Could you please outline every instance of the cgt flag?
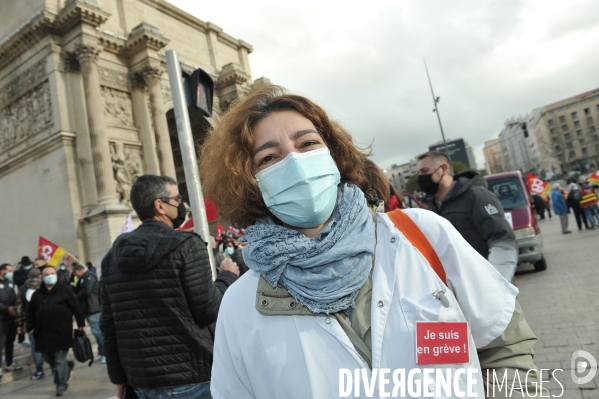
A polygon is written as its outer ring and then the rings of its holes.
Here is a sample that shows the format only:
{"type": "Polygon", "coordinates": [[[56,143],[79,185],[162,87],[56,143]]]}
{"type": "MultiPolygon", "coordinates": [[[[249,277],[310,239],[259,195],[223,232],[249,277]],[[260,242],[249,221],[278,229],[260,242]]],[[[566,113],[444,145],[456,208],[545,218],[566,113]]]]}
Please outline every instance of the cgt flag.
{"type": "Polygon", "coordinates": [[[69,253],[63,248],[53,243],[39,235],[38,250],[38,257],[43,257],[46,261],[48,266],[51,266],[56,268],[60,265],[63,264],[70,270],[73,263],[78,262],[77,258],[69,253]]]}
{"type": "Polygon", "coordinates": [[[533,194],[537,194],[541,196],[546,200],[548,196],[552,186],[535,176],[530,173],[526,174],[529,192],[533,194]]]}
{"type": "Polygon", "coordinates": [[[599,186],[599,169],[598,169],[587,179],[589,183],[599,186]]]}

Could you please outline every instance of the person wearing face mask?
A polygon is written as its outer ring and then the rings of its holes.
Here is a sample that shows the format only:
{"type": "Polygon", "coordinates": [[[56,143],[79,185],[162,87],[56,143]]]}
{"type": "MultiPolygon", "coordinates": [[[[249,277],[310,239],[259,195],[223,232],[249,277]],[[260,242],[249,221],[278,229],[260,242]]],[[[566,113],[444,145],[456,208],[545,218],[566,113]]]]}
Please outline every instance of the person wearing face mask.
{"type": "Polygon", "coordinates": [[[72,290],[64,284],[59,284],[56,270],[52,267],[45,267],[42,273],[42,282],[40,288],[33,293],[26,312],[26,330],[33,336],[36,350],[42,353],[43,358],[54,370],[54,382],[56,386],[56,396],[63,396],[68,388],[68,383],[75,363],[66,359],[73,342],[73,316],[80,330],[84,330],[85,322],[83,312],[72,290]]]}
{"type": "Polygon", "coordinates": [[[28,256],[23,256],[19,262],[20,268],[14,272],[13,282],[19,287],[23,285],[27,279],[27,275],[29,271],[33,268],[33,263],[28,256]]]}
{"type": "Polygon", "coordinates": [[[425,200],[430,210],[447,219],[476,251],[491,263],[507,281],[511,282],[515,273],[518,259],[518,246],[512,229],[509,223],[505,218],[503,208],[497,196],[488,190],[486,180],[478,172],[471,170],[454,175],[451,163],[445,153],[434,151],[422,154],[418,158],[418,183],[422,191],[428,195],[425,200]]]}
{"type": "Polygon", "coordinates": [[[238,265],[240,272],[241,277],[245,272],[249,270],[243,259],[242,250],[237,243],[230,238],[225,245],[224,254],[229,257],[238,265]]]}
{"type": "MultiPolygon", "coordinates": [[[[17,332],[18,327],[20,324],[16,318],[18,316],[17,311],[17,298],[14,285],[12,280],[14,275],[12,265],[5,263],[0,266],[0,359],[3,350],[6,364],[2,371],[16,371],[23,368],[13,364],[13,347],[17,332]]],[[[3,373],[0,370],[0,378],[3,373]]]]}
{"type": "MultiPolygon", "coordinates": [[[[21,299],[23,318],[25,321],[29,303],[30,302],[34,292],[40,287],[42,281],[41,272],[38,268],[32,268],[28,273],[26,282],[19,288],[19,295],[21,299]]],[[[35,341],[32,336],[28,334],[32,355],[36,369],[36,372],[29,379],[35,380],[44,378],[42,354],[35,348],[35,341]]]]}
{"type": "MultiPolygon", "coordinates": [[[[342,371],[361,372],[369,382],[375,371],[404,369],[406,375],[426,363],[417,357],[418,321],[428,321],[440,328],[469,320],[469,332],[461,334],[465,346],[469,341],[470,355],[451,365],[437,363],[430,366],[441,370],[477,370],[477,383],[473,385],[476,397],[484,397],[483,370],[501,368],[510,382],[517,371],[535,368],[531,355],[534,338],[515,299],[519,290],[508,282],[462,238],[446,219],[422,209],[396,210],[383,214],[383,201],[368,200],[359,187],[364,179],[364,157],[342,126],[330,120],[324,110],[305,97],[290,94],[280,87],[267,85],[254,90],[229,108],[216,128],[205,139],[199,159],[204,192],[218,207],[221,217],[246,231],[239,241],[247,243],[242,255],[249,269],[225,294],[217,322],[211,389],[213,398],[272,399],[338,398],[350,383],[342,379],[342,371]],[[439,260],[429,251],[415,250],[427,241],[439,260]],[[415,232],[420,234],[413,244],[409,237],[415,232]]],[[[425,379],[416,376],[408,392],[418,386],[425,388],[411,397],[433,396],[460,397],[459,392],[439,396],[425,379]]],[[[373,397],[361,389],[350,397],[373,397]]],[[[375,392],[391,392],[393,384],[388,384],[375,392]]],[[[464,396],[465,383],[455,381],[464,396]]]]}
{"type": "Polygon", "coordinates": [[[121,399],[126,384],[134,388],[139,397],[152,398],[175,396],[179,398],[209,398],[214,327],[223,294],[237,279],[240,270],[230,258],[221,263],[219,276],[213,281],[206,245],[196,233],[176,230],[186,218],[185,208],[175,180],[166,176],[144,175],[135,180],[130,193],[130,202],[142,223],[136,230],[120,235],[102,261],[100,286],[101,300],[100,326],[104,340],[104,354],[110,380],[116,387],[117,397],[121,399]]]}

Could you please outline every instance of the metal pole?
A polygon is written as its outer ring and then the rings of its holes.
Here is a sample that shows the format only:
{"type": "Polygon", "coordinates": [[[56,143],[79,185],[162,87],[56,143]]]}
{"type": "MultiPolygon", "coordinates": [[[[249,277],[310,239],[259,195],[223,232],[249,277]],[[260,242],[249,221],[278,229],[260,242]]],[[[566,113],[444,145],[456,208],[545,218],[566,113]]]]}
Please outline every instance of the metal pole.
{"type": "Polygon", "coordinates": [[[435,106],[434,112],[436,112],[438,118],[438,122],[440,127],[441,132],[446,154],[450,161],[451,163],[451,158],[449,153],[448,148],[443,129],[440,116],[437,105],[439,99],[435,97],[429,73],[425,59],[424,61],[425,67],[429,84],[432,96],[434,103],[434,108],[435,106]]]}
{"type": "Polygon", "coordinates": [[[201,186],[197,160],[187,107],[187,103],[182,81],[182,74],[180,62],[177,53],[173,50],[168,50],[165,54],[175,116],[184,169],[189,198],[193,216],[195,229],[207,244],[208,254],[212,272],[213,282],[216,278],[216,273],[215,262],[211,246],[209,229],[201,186]]]}

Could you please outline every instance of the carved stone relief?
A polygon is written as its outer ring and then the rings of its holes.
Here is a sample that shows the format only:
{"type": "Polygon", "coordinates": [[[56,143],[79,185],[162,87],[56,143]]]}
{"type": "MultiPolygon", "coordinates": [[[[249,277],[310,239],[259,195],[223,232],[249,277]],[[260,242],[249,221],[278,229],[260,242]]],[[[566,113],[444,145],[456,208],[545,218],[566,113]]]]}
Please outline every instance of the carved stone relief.
{"type": "Polygon", "coordinates": [[[142,161],[140,148],[130,146],[126,146],[121,143],[110,142],[111,159],[116,185],[117,198],[121,204],[130,205],[130,194],[131,188],[136,179],[142,175],[142,161]]]}
{"type": "Polygon", "coordinates": [[[102,86],[102,95],[104,103],[104,113],[107,124],[112,126],[135,127],[134,122],[132,108],[132,104],[129,93],[102,86]]]}
{"type": "Polygon", "coordinates": [[[46,60],[44,59],[38,62],[30,68],[12,80],[7,85],[0,89],[0,106],[14,98],[22,94],[24,90],[43,78],[46,73],[45,66],[46,68],[46,60]]]}
{"type": "Polygon", "coordinates": [[[52,109],[50,97],[50,90],[48,80],[37,86],[0,111],[0,148],[4,149],[42,130],[47,126],[52,123],[52,109]]]}
{"type": "Polygon", "coordinates": [[[99,77],[101,83],[122,88],[126,90],[128,86],[128,81],[127,74],[103,67],[98,67],[99,77]]]}
{"type": "Polygon", "coordinates": [[[163,83],[161,86],[162,91],[163,103],[163,104],[167,104],[171,102],[172,101],[172,97],[170,87],[169,85],[163,83]]]}

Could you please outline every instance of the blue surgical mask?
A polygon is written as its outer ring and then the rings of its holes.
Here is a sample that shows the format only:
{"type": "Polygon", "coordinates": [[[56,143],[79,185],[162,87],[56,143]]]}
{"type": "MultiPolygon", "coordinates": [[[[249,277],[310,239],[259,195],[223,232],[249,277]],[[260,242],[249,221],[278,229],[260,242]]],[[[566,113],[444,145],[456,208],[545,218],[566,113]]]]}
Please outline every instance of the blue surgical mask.
{"type": "Polygon", "coordinates": [[[9,280],[12,279],[13,275],[13,272],[9,272],[4,275],[5,279],[9,280]]]}
{"type": "Polygon", "coordinates": [[[234,248],[230,247],[228,247],[225,249],[225,253],[229,255],[229,256],[233,255],[234,251],[234,248]]]}
{"type": "Polygon", "coordinates": [[[277,163],[261,171],[255,176],[267,208],[281,221],[292,226],[302,228],[309,228],[321,225],[330,217],[334,209],[337,197],[338,185],[340,181],[340,174],[327,147],[303,153],[293,152],[277,163]]]}
{"type": "Polygon", "coordinates": [[[57,281],[57,275],[55,274],[51,274],[44,277],[43,280],[45,284],[51,286],[51,285],[55,285],[57,281]]]}

